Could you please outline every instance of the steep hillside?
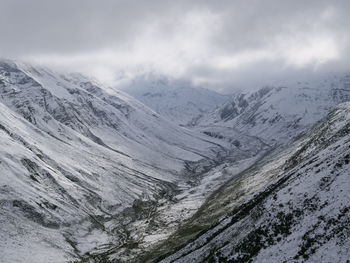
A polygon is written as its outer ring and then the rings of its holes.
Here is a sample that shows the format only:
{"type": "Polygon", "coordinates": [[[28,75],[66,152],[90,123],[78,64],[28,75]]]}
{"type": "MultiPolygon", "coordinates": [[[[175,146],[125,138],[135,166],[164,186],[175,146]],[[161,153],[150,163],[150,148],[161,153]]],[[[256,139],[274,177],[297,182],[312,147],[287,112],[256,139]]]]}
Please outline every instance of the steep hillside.
{"type": "Polygon", "coordinates": [[[150,73],[136,77],[127,85],[120,87],[124,91],[145,104],[161,115],[174,122],[180,124],[185,125],[195,117],[200,114],[214,110],[218,106],[224,103],[229,97],[206,89],[193,86],[189,81],[175,79],[165,76],[150,73]]]}
{"type": "Polygon", "coordinates": [[[80,75],[61,75],[52,71],[2,60],[0,64],[0,137],[0,243],[1,259],[5,262],[63,262],[69,259],[73,259],[93,249],[123,243],[126,235],[122,221],[131,221],[138,217],[143,204],[154,206],[157,200],[170,199],[179,189],[188,187],[188,175],[193,176],[204,171],[213,165],[230,151],[229,145],[221,141],[183,129],[169,122],[142,104],[122,93],[106,89],[80,75]]]}
{"type": "Polygon", "coordinates": [[[259,262],[271,257],[278,262],[303,260],[333,262],[331,256],[337,252],[340,263],[349,252],[348,205],[349,198],[347,177],[348,164],[350,104],[343,104],[325,119],[330,110],[334,110],[337,104],[350,99],[350,80],[347,76],[288,88],[264,88],[257,92],[234,95],[230,101],[208,114],[223,97],[211,92],[192,89],[178,81],[161,78],[141,78],[134,83],[138,90],[150,89],[150,104],[155,111],[123,92],[102,85],[80,74],[61,74],[47,69],[3,60],[0,64],[0,259],[5,262],[143,262],[157,260],[186,262],[219,261],[245,262],[252,260],[259,262]],[[184,127],[178,126],[190,120],[192,125],[184,127]],[[314,124],[322,119],[321,123],[311,130],[314,124]],[[185,106],[193,100],[195,105],[185,106]]]}
{"type": "Polygon", "coordinates": [[[227,137],[227,129],[240,131],[250,135],[259,137],[269,144],[284,143],[294,138],[321,119],[338,104],[350,100],[350,76],[335,76],[315,81],[298,83],[287,87],[266,87],[261,89],[256,92],[236,94],[231,100],[211,113],[212,114],[204,114],[196,118],[192,121],[192,125],[196,126],[204,132],[219,136],[227,137]]]}
{"type": "Polygon", "coordinates": [[[277,151],[240,175],[238,179],[232,180],[209,198],[204,206],[188,225],[181,228],[189,230],[222,218],[219,222],[201,232],[193,239],[173,253],[159,259],[162,262],[348,262],[350,250],[350,229],[349,224],[350,218],[349,195],[350,183],[349,179],[350,157],[350,103],[341,105],[311,131],[307,138],[286,149],[277,151]]]}

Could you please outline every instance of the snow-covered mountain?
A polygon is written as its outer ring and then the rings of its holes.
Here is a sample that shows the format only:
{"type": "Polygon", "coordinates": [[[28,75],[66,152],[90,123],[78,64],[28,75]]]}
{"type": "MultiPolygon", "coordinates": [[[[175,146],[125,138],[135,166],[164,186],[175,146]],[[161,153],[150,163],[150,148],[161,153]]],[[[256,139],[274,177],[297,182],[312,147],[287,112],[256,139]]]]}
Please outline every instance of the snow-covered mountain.
{"type": "Polygon", "coordinates": [[[195,117],[203,113],[212,111],[218,106],[224,103],[228,98],[227,96],[205,89],[193,86],[189,81],[181,79],[177,79],[166,76],[153,73],[149,73],[138,76],[134,78],[126,85],[118,87],[168,119],[179,124],[185,125],[195,117]]]}
{"type": "Polygon", "coordinates": [[[348,193],[350,104],[341,102],[350,100],[350,76],[334,77],[288,87],[268,87],[255,92],[235,94],[229,101],[214,109],[228,98],[209,91],[194,88],[180,81],[157,76],[145,76],[135,79],[128,92],[134,91],[147,106],[123,92],[105,86],[80,74],[61,74],[47,69],[3,60],[0,64],[0,259],[5,262],[142,262],[157,260],[185,262],[219,261],[246,262],[253,260],[260,263],[272,258],[276,261],[343,262],[349,252],[349,197],[348,193]],[[177,124],[192,124],[183,128],[177,124]]]}
{"type": "Polygon", "coordinates": [[[99,246],[111,243],[116,244],[123,238],[121,218],[136,218],[139,205],[161,199],[169,199],[179,189],[187,184],[188,179],[187,175],[194,175],[210,167],[229,151],[229,145],[222,141],[184,129],[166,120],[150,109],[127,95],[104,87],[78,74],[62,75],[48,70],[2,60],[0,64],[0,247],[2,262],[23,262],[30,258],[30,262],[64,262],[99,246]]]}
{"type": "MultiPolygon", "coordinates": [[[[349,178],[350,160],[350,102],[341,105],[324,120],[313,128],[308,137],[281,151],[274,152],[235,179],[229,182],[217,192],[210,197],[197,215],[188,223],[184,225],[171,240],[180,240],[183,235],[187,235],[188,242],[166,256],[159,258],[160,262],[345,262],[349,262],[350,248],[350,215],[349,196],[350,182],[349,178]],[[211,222],[215,224],[210,227],[211,222]]],[[[174,246],[168,244],[168,250],[174,250],[174,246]]]]}
{"type": "Polygon", "coordinates": [[[192,121],[192,125],[200,127],[204,132],[220,135],[220,130],[225,133],[220,136],[227,136],[227,130],[237,130],[253,136],[257,136],[264,140],[270,144],[285,142],[294,138],[321,119],[338,104],[350,100],[350,75],[338,75],[308,82],[298,82],[287,87],[265,87],[255,92],[235,94],[232,99],[211,113],[200,115],[192,121]]]}

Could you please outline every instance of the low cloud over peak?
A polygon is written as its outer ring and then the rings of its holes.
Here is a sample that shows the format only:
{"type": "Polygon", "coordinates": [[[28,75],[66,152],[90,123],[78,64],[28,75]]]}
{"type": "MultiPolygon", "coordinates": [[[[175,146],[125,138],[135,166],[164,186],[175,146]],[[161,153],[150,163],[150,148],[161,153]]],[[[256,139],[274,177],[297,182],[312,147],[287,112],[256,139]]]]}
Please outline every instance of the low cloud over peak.
{"type": "Polygon", "coordinates": [[[2,14],[0,18],[0,56],[19,59],[74,71],[82,71],[96,76],[103,81],[113,83],[118,73],[122,71],[132,75],[142,71],[150,70],[174,76],[186,77],[198,84],[214,89],[226,92],[236,88],[245,89],[270,83],[278,79],[295,77],[299,74],[321,74],[328,71],[346,71],[349,67],[349,34],[348,30],[350,3],[346,1],[279,1],[275,0],[229,1],[175,1],[157,0],[147,1],[77,0],[73,1],[19,0],[0,0],[2,14]]]}

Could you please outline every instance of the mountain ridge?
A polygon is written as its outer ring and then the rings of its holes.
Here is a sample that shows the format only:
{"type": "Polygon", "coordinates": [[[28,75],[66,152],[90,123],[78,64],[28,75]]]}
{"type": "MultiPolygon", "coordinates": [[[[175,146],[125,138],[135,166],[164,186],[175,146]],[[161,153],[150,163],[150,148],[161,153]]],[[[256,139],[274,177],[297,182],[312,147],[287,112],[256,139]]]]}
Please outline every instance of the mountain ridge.
{"type": "MultiPolygon", "coordinates": [[[[234,184],[228,185],[222,194],[212,197],[212,204],[222,203],[226,198],[225,206],[229,206],[227,200],[233,203],[230,212],[211,227],[206,229],[174,251],[159,258],[159,262],[205,262],[209,261],[230,262],[260,262],[269,261],[316,262],[344,262],[348,259],[350,231],[346,223],[350,215],[347,201],[349,197],[346,193],[349,186],[346,176],[350,161],[349,150],[350,105],[348,102],[340,105],[322,121],[313,127],[310,137],[304,138],[280,156],[282,160],[277,166],[273,164],[277,158],[271,157],[250,173],[246,178],[245,185],[254,184],[259,180],[262,187],[256,192],[251,192],[250,197],[240,196],[237,201],[237,188],[234,184]],[[261,183],[262,180],[270,183],[261,183]]],[[[198,217],[204,222],[206,217],[210,217],[208,211],[203,211],[198,217]]],[[[214,211],[222,209],[228,209],[228,207],[213,206],[214,211]]]]}
{"type": "MultiPolygon", "coordinates": [[[[170,120],[123,92],[103,85],[81,74],[63,74],[44,68],[3,60],[0,64],[0,195],[0,253],[5,262],[23,261],[38,262],[144,262],[148,260],[181,261],[222,260],[244,262],[258,258],[265,260],[272,252],[278,259],[301,261],[306,257],[319,260],[319,248],[308,233],[289,228],[299,225],[297,215],[301,210],[315,220],[304,225],[319,230],[313,211],[326,218],[325,209],[339,210],[342,220],[348,217],[346,207],[336,202],[336,194],[346,201],[347,182],[344,177],[348,168],[348,141],[349,103],[339,104],[350,99],[350,80],[348,76],[299,84],[295,87],[266,87],[255,92],[234,94],[222,105],[212,111],[206,110],[196,117],[198,110],[189,111],[181,122],[170,120]],[[293,252],[277,257],[274,245],[281,244],[288,245],[288,238],[294,231],[306,239],[293,239],[293,252]],[[320,201],[328,198],[329,203],[320,205],[308,195],[313,191],[318,192],[320,201]],[[239,223],[252,234],[245,235],[237,232],[239,223]],[[239,236],[235,244],[224,238],[226,234],[239,236]],[[330,193],[333,183],[342,186],[330,193]],[[245,239],[254,246],[252,250],[245,246],[245,239]],[[295,200],[289,187],[299,193],[295,200]],[[256,218],[260,223],[256,229],[252,223],[256,218]],[[275,230],[282,236],[266,234],[275,230]],[[283,209],[293,204],[291,211],[283,209]]],[[[162,90],[171,90],[175,85],[165,80],[160,84],[162,90]]],[[[344,242],[339,253],[345,256],[346,246],[344,242]]],[[[327,240],[323,240],[326,249],[332,249],[327,240]]],[[[336,225],[330,224],[332,231],[338,231],[336,225]]]]}
{"type": "Polygon", "coordinates": [[[1,157],[1,178],[2,230],[0,247],[6,249],[3,259],[11,261],[15,258],[23,261],[31,251],[36,251],[37,256],[31,259],[40,262],[56,262],[68,257],[74,258],[102,245],[121,242],[124,234],[123,226],[119,222],[129,217],[133,220],[136,212],[143,203],[152,204],[159,199],[171,199],[178,188],[187,187],[186,171],[190,168],[193,173],[197,173],[214,163],[218,153],[229,148],[221,141],[212,139],[174,125],[132,98],[119,92],[109,93],[86,78],[61,75],[49,70],[10,62],[1,62],[0,67],[0,97],[1,157]],[[190,166],[203,160],[203,165],[196,168],[190,166]],[[48,247],[46,256],[40,254],[43,247],[48,247]],[[124,209],[131,208],[130,216],[124,209]],[[118,229],[121,234],[112,234],[118,229]],[[11,236],[15,237],[10,244],[11,236]]]}
{"type": "Polygon", "coordinates": [[[140,101],[171,121],[185,126],[194,117],[202,113],[209,112],[226,101],[228,97],[217,92],[194,86],[190,81],[183,79],[178,79],[163,75],[152,73],[135,76],[128,84],[124,84],[117,88],[122,90],[140,101]]]}

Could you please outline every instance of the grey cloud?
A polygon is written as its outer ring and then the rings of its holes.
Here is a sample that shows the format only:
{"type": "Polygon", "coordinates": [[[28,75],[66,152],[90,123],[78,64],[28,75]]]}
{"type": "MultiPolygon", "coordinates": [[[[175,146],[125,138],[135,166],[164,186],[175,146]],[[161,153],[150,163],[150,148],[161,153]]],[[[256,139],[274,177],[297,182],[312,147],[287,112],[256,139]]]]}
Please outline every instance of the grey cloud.
{"type": "Polygon", "coordinates": [[[303,67],[294,67],[286,64],[290,58],[283,49],[289,49],[290,38],[295,38],[296,48],[302,46],[305,37],[305,45],[318,45],[312,42],[313,38],[320,37],[320,41],[328,41],[320,52],[335,45],[338,53],[336,59],[331,60],[316,68],[321,72],[330,69],[346,70],[349,66],[349,18],[350,2],[343,0],[333,1],[317,0],[288,0],[284,1],[274,0],[222,0],[218,1],[204,0],[175,1],[165,0],[136,1],[130,0],[62,0],[58,1],[38,0],[0,0],[1,13],[0,18],[0,57],[19,58],[54,56],[68,59],[75,55],[91,57],[79,63],[79,58],[73,66],[89,70],[85,64],[105,64],[112,71],[124,70],[123,62],[127,68],[132,64],[154,64],[155,70],[162,69],[165,63],[173,63],[173,68],[184,68],[181,74],[193,79],[208,79],[209,88],[228,90],[238,86],[246,88],[279,78],[285,78],[315,71],[314,65],[306,63],[303,67]],[[250,61],[241,66],[222,68],[216,65],[218,60],[256,51],[269,52],[268,57],[250,61]],[[203,14],[210,17],[208,24],[199,22],[186,34],[180,35],[192,25],[183,24],[189,14],[203,14]],[[105,49],[117,55],[104,63],[104,58],[95,59],[90,55],[105,49]],[[158,48],[161,56],[154,58],[158,48]],[[146,38],[144,33],[150,31],[150,35],[146,38]],[[274,50],[276,50],[276,57],[272,54],[274,50]],[[198,30],[203,32],[196,36],[198,30]]]}

